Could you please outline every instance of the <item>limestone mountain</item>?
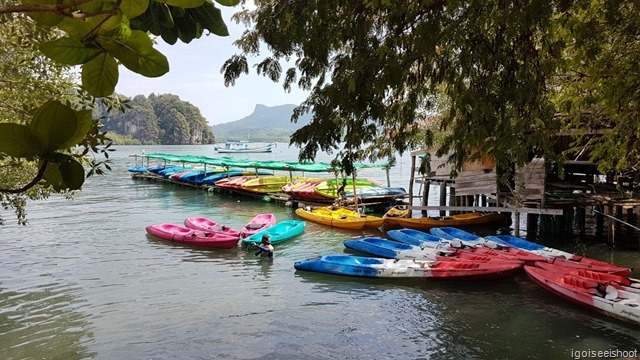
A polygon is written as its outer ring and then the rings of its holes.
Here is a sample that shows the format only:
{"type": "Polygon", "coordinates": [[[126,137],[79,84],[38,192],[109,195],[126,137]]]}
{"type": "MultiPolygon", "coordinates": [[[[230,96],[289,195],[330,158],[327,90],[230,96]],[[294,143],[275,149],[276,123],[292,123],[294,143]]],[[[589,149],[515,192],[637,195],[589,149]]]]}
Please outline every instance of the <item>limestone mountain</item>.
{"type": "Polygon", "coordinates": [[[217,142],[223,142],[228,139],[243,140],[248,140],[256,142],[289,142],[289,137],[298,129],[310,122],[312,114],[305,114],[294,124],[290,120],[296,105],[290,104],[269,107],[264,105],[258,104],[251,115],[238,120],[212,126],[211,128],[217,142]]]}

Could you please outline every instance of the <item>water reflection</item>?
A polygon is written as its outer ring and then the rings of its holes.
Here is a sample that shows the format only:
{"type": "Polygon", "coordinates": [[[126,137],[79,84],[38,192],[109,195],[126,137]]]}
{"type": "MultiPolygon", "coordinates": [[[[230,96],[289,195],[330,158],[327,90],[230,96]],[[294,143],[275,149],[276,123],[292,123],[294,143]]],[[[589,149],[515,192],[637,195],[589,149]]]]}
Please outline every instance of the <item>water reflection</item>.
{"type": "Polygon", "coordinates": [[[86,315],[79,311],[84,301],[71,294],[79,290],[75,286],[53,283],[22,291],[12,291],[5,288],[0,289],[0,359],[34,359],[39,358],[82,359],[96,356],[94,352],[89,351],[85,343],[94,336],[90,329],[91,324],[86,315]]]}

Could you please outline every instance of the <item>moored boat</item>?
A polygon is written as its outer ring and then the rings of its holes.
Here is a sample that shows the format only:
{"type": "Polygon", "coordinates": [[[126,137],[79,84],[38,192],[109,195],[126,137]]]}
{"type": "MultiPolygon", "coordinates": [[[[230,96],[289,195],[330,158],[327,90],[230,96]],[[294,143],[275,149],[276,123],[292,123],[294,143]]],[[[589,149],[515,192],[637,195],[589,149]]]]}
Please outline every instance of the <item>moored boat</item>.
{"type": "Polygon", "coordinates": [[[298,236],[303,233],[305,229],[305,225],[304,221],[294,220],[285,220],[254,234],[247,237],[242,240],[243,246],[250,247],[261,242],[262,235],[266,234],[270,234],[270,240],[272,245],[278,244],[298,236]]]}
{"type": "Polygon", "coordinates": [[[345,192],[349,190],[353,191],[354,185],[356,189],[366,187],[381,187],[380,183],[376,181],[371,180],[362,178],[358,178],[354,180],[349,178],[343,186],[343,179],[331,179],[321,182],[315,186],[314,191],[319,194],[325,197],[334,199],[337,198],[340,192],[345,192]]]}
{"type": "Polygon", "coordinates": [[[408,208],[402,208],[398,206],[392,206],[383,216],[383,224],[386,229],[393,229],[401,227],[396,220],[399,218],[408,218],[410,212],[408,208]]]}
{"type": "Polygon", "coordinates": [[[440,253],[434,249],[423,249],[417,246],[397,242],[377,237],[365,237],[357,239],[345,240],[343,243],[345,247],[372,255],[392,259],[408,259],[431,260],[435,260],[435,256],[440,253]]]}
{"type": "Polygon", "coordinates": [[[528,241],[524,239],[508,235],[496,235],[494,236],[488,236],[484,237],[485,240],[494,242],[521,249],[528,252],[546,257],[548,262],[563,266],[616,274],[623,276],[629,276],[631,272],[630,268],[620,266],[607,262],[581,256],[528,241]]]}
{"type": "Polygon", "coordinates": [[[253,217],[243,228],[240,232],[240,237],[245,238],[268,228],[276,224],[277,220],[275,215],[271,213],[265,213],[263,214],[259,214],[253,217]]]}
{"type": "Polygon", "coordinates": [[[237,230],[204,217],[189,217],[184,220],[185,227],[192,229],[223,234],[233,237],[239,238],[241,233],[237,230]]]}
{"type": "Polygon", "coordinates": [[[399,218],[396,220],[399,226],[419,230],[428,230],[435,227],[458,227],[495,224],[505,223],[510,217],[504,214],[498,213],[491,213],[487,214],[477,213],[467,213],[469,214],[464,214],[441,217],[406,218],[399,218]]]}
{"type": "Polygon", "coordinates": [[[282,192],[282,189],[286,184],[300,182],[306,179],[303,177],[292,177],[284,175],[273,175],[269,176],[263,176],[252,179],[245,182],[240,185],[245,190],[252,192],[259,193],[269,193],[282,192]]]}
{"type": "Polygon", "coordinates": [[[347,215],[346,214],[334,211],[328,207],[324,207],[313,209],[300,207],[295,210],[296,215],[306,220],[325,225],[352,230],[357,230],[362,229],[365,225],[366,219],[347,215]]]}
{"type": "Polygon", "coordinates": [[[224,234],[191,229],[173,224],[154,224],[146,227],[146,231],[151,235],[158,238],[169,241],[183,244],[224,249],[229,249],[237,246],[240,238],[229,236],[224,234]]]}
{"type": "Polygon", "coordinates": [[[342,255],[324,255],[296,262],[294,266],[296,270],[311,271],[339,275],[375,278],[421,278],[429,280],[485,280],[505,278],[519,271],[519,266],[515,264],[496,264],[477,262],[462,262],[406,260],[399,260],[342,255]]]}
{"type": "Polygon", "coordinates": [[[252,145],[249,141],[237,140],[227,140],[223,147],[214,147],[214,151],[221,153],[269,153],[273,151],[273,148],[278,145],[275,143],[270,143],[262,145],[252,145]]]}
{"type": "Polygon", "coordinates": [[[583,306],[587,308],[619,319],[631,322],[637,325],[640,324],[640,294],[630,291],[624,285],[617,288],[610,284],[572,274],[546,270],[542,268],[531,266],[525,266],[525,271],[532,280],[543,288],[565,299],[583,306]]]}

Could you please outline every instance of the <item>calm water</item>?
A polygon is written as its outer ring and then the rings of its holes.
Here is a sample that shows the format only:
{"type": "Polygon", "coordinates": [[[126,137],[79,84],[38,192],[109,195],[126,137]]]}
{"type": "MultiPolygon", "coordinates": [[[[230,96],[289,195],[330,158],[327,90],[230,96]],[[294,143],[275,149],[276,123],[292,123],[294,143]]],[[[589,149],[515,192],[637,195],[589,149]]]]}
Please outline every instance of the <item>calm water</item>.
{"type": "MultiPolygon", "coordinates": [[[[126,170],[133,162],[127,155],[142,151],[141,147],[120,147],[115,154],[114,170],[105,176],[91,178],[73,201],[58,197],[28,205],[29,226],[16,226],[9,212],[2,212],[10,221],[0,231],[2,254],[0,261],[0,359],[473,359],[570,359],[572,350],[640,350],[640,328],[579,309],[540,288],[523,275],[500,281],[476,283],[429,283],[421,281],[380,281],[298,272],[292,267],[295,261],[320,254],[345,252],[342,241],[364,235],[383,236],[377,230],[350,232],[308,223],[305,234],[276,248],[275,261],[262,260],[239,248],[231,250],[208,250],[173,245],[148,237],[144,229],[147,224],[164,222],[181,223],[185,217],[202,215],[239,228],[257,213],[274,212],[279,220],[295,218],[292,210],[281,205],[147,181],[132,180],[126,170]]],[[[590,247],[588,255],[640,268],[638,252],[612,252],[600,246],[590,247]]],[[[154,151],[213,155],[213,146],[185,147],[145,147],[147,153],[154,151]]],[[[405,157],[391,173],[392,186],[406,186],[411,163],[405,157]]],[[[281,144],[276,153],[259,156],[294,161],[297,153],[281,144]]],[[[384,172],[373,172],[364,175],[386,181],[384,172]]]]}

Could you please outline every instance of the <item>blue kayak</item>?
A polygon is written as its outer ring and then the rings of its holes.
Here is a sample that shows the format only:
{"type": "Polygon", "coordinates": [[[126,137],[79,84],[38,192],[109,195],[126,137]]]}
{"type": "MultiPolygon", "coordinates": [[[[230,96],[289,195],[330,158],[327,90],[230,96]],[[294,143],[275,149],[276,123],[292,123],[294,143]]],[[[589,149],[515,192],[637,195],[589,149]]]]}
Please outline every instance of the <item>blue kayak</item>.
{"type": "Polygon", "coordinates": [[[285,220],[274,225],[262,231],[252,235],[242,240],[244,246],[249,247],[260,243],[263,235],[265,234],[269,234],[271,243],[273,245],[280,243],[298,236],[304,232],[306,226],[304,221],[296,220],[285,220]]]}
{"type": "Polygon", "coordinates": [[[201,183],[204,184],[209,185],[213,185],[216,181],[229,177],[240,176],[244,173],[241,171],[230,171],[229,173],[225,172],[213,174],[207,176],[203,178],[201,183]]]}
{"type": "Polygon", "coordinates": [[[521,264],[513,263],[494,263],[472,262],[440,261],[408,260],[399,260],[363,257],[346,255],[323,255],[293,263],[296,270],[311,271],[330,274],[371,278],[420,278],[430,280],[484,280],[505,278],[514,274],[520,270],[521,264]]]}
{"type": "Polygon", "coordinates": [[[441,243],[443,239],[437,236],[418,230],[406,228],[400,229],[387,231],[387,235],[394,240],[398,241],[402,243],[413,245],[422,247],[427,246],[437,245],[441,243]]]}
{"type": "Polygon", "coordinates": [[[581,258],[574,254],[557,249],[552,248],[517,237],[510,235],[491,235],[484,238],[488,241],[493,241],[499,244],[516,248],[547,257],[552,258],[561,257],[567,259],[581,258]]]}
{"type": "Polygon", "coordinates": [[[454,227],[437,227],[435,228],[431,228],[430,231],[431,234],[446,240],[455,240],[472,241],[480,241],[484,238],[468,232],[454,227]]]}
{"type": "Polygon", "coordinates": [[[133,166],[128,168],[129,173],[130,172],[139,173],[144,173],[148,171],[147,167],[140,165],[136,165],[138,166],[133,166]]]}
{"type": "Polygon", "coordinates": [[[179,180],[185,182],[195,184],[203,184],[203,180],[208,177],[214,175],[220,174],[222,172],[219,170],[210,170],[206,172],[206,174],[204,170],[200,170],[198,171],[194,171],[180,176],[179,180]]]}
{"type": "Polygon", "coordinates": [[[343,242],[345,247],[373,255],[391,259],[427,259],[431,260],[435,259],[432,249],[423,250],[421,247],[402,243],[385,239],[374,237],[365,237],[353,240],[347,240],[343,242]]]}

